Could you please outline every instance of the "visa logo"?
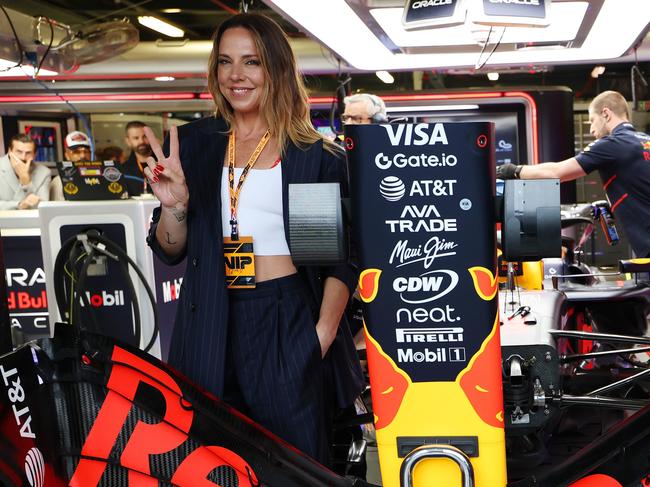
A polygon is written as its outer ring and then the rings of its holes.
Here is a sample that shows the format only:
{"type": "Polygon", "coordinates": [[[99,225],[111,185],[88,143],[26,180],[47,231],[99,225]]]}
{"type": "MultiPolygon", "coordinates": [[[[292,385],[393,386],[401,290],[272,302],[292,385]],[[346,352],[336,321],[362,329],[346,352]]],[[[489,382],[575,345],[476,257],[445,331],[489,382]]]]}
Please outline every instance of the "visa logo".
{"type": "Polygon", "coordinates": [[[391,145],[396,146],[404,145],[405,146],[414,145],[418,146],[427,145],[433,145],[437,143],[441,143],[447,145],[448,141],[444,127],[444,124],[440,123],[432,124],[421,123],[416,125],[410,124],[388,125],[381,125],[387,132],[391,145]]]}

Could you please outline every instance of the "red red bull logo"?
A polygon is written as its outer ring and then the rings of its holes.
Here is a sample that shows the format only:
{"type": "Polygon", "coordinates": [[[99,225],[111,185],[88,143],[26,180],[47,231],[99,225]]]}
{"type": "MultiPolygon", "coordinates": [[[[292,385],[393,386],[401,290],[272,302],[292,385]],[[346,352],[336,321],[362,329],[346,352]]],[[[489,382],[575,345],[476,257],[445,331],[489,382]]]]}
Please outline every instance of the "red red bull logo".
{"type": "Polygon", "coordinates": [[[498,276],[493,273],[484,267],[476,266],[468,269],[473,280],[474,286],[477,293],[483,300],[490,301],[495,297],[498,289],[498,276]]]}
{"type": "Polygon", "coordinates": [[[360,297],[364,303],[370,303],[376,298],[379,288],[379,279],[382,271],[379,269],[374,269],[367,269],[361,272],[359,279],[359,286],[358,286],[360,297]]]}
{"type": "MultiPolygon", "coordinates": [[[[486,423],[499,428],[503,428],[502,382],[499,368],[493,366],[501,362],[500,337],[498,331],[498,311],[490,334],[470,363],[469,369],[463,372],[460,382],[461,387],[478,415],[486,423]]],[[[498,282],[497,275],[484,267],[477,266],[468,269],[472,277],[476,293],[484,300],[488,301],[495,298],[498,288],[498,282]]]]}
{"type": "Polygon", "coordinates": [[[369,366],[373,373],[371,378],[373,405],[375,417],[375,426],[377,430],[384,428],[390,424],[397,414],[405,394],[409,386],[406,376],[383,351],[380,346],[370,335],[366,328],[366,350],[369,366]]]}
{"type": "MultiPolygon", "coordinates": [[[[85,487],[91,485],[98,485],[106,468],[107,462],[123,429],[126,425],[139,386],[144,383],[154,388],[162,395],[165,405],[164,416],[160,422],[151,425],[140,420],[133,430],[119,458],[120,465],[129,469],[128,485],[151,485],[150,455],[167,453],[179,447],[188,440],[188,435],[194,419],[193,409],[182,400],[182,392],[171,376],[152,364],[116,346],[113,350],[112,359],[114,363],[107,385],[109,390],[82,448],[80,460],[69,484],[73,487],[85,487]]],[[[215,487],[214,483],[207,478],[211,471],[219,467],[231,467],[240,487],[254,487],[259,485],[256,475],[246,461],[231,450],[216,446],[201,446],[191,451],[175,468],[170,483],[181,486],[215,487]]]]}

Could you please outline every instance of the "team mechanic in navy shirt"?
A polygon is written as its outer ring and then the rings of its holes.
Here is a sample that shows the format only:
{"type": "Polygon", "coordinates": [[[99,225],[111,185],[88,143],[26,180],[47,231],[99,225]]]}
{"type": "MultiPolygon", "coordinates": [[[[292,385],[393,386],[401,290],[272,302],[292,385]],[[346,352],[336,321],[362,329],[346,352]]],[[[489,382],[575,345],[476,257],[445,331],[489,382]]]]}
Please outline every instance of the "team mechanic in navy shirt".
{"type": "Polygon", "coordinates": [[[622,222],[637,257],[650,257],[650,136],[641,132],[637,132],[629,121],[628,103],[620,93],[613,91],[606,91],[595,97],[589,107],[590,132],[597,140],[585,148],[579,155],[557,163],[546,163],[530,166],[506,164],[497,167],[497,178],[504,179],[520,178],[525,179],[559,178],[562,182],[576,179],[598,169],[611,206],[612,213],[622,222]]]}

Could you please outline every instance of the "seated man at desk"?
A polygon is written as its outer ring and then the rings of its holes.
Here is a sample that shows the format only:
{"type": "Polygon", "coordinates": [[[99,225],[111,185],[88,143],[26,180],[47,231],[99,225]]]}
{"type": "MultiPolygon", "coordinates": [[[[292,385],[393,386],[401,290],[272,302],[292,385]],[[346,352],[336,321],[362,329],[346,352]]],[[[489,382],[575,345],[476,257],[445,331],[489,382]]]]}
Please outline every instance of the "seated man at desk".
{"type": "MultiPolygon", "coordinates": [[[[91,142],[88,135],[79,131],[72,131],[66,136],[64,145],[66,150],[64,152],[66,161],[76,162],[83,161],[91,161],[91,142]]],[[[62,184],[60,176],[56,175],[52,180],[50,187],[50,199],[54,201],[63,201],[64,199],[62,184]]]]}
{"type": "Polygon", "coordinates": [[[40,201],[45,201],[49,199],[49,188],[51,179],[50,170],[45,166],[33,162],[36,151],[36,144],[28,135],[20,134],[12,137],[9,142],[9,149],[7,154],[0,158],[0,210],[21,209],[33,209],[37,207],[40,201]]]}

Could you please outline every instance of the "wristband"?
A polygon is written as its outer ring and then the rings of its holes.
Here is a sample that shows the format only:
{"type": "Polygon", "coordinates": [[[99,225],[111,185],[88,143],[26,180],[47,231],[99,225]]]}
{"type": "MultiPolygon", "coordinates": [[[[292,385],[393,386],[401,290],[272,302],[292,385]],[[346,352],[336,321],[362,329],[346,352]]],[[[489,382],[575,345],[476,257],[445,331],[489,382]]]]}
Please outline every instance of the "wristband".
{"type": "Polygon", "coordinates": [[[523,165],[517,165],[515,169],[514,174],[515,179],[520,179],[520,174],[523,168],[523,165]]]}

